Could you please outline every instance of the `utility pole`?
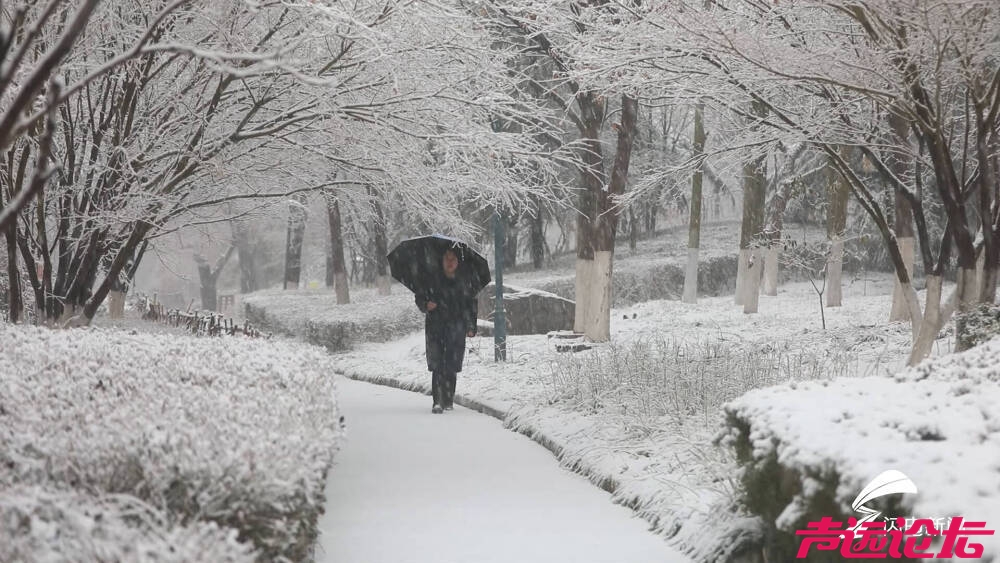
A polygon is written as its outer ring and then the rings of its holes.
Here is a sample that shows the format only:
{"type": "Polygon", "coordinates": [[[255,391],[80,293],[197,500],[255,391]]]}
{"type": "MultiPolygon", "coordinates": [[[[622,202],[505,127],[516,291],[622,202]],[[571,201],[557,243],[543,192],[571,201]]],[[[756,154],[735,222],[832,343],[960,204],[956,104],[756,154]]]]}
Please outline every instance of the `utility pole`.
{"type": "Polygon", "coordinates": [[[495,262],[495,297],[494,330],[495,362],[506,361],[506,327],[503,297],[503,265],[505,237],[503,222],[498,209],[493,214],[494,232],[495,262]]]}

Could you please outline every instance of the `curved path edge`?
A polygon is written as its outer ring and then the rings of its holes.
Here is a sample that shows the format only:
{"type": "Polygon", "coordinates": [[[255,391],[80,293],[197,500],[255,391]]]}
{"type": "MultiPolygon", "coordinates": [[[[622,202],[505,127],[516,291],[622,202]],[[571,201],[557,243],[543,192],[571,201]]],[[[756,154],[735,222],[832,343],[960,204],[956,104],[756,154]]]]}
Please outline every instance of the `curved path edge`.
{"type": "MultiPolygon", "coordinates": [[[[592,483],[612,495],[617,491],[619,484],[612,476],[603,473],[584,463],[563,464],[563,452],[565,447],[531,423],[515,422],[508,412],[482,401],[456,393],[454,402],[468,409],[473,410],[500,420],[507,429],[524,435],[550,451],[564,468],[583,476],[592,483]]],[[[430,394],[430,385],[402,381],[392,377],[367,375],[348,370],[336,369],[335,373],[353,380],[428,395],[430,394]]],[[[618,503],[627,507],[652,525],[657,525],[630,503],[618,503]]],[[[685,551],[682,546],[673,546],[681,551],[685,551]]]]}

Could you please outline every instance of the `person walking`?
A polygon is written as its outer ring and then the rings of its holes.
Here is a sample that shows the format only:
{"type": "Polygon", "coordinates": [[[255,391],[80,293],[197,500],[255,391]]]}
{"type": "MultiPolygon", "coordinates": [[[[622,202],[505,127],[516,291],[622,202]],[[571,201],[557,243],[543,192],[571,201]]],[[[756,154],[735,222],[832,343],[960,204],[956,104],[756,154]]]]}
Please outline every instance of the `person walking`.
{"type": "Polygon", "coordinates": [[[473,287],[473,279],[459,274],[459,258],[454,250],[448,249],[443,254],[440,273],[427,283],[423,291],[415,292],[415,301],[418,308],[425,313],[425,337],[427,366],[432,375],[433,413],[439,414],[445,410],[452,410],[458,373],[462,371],[466,345],[465,338],[476,336],[478,311],[477,292],[473,287]]]}

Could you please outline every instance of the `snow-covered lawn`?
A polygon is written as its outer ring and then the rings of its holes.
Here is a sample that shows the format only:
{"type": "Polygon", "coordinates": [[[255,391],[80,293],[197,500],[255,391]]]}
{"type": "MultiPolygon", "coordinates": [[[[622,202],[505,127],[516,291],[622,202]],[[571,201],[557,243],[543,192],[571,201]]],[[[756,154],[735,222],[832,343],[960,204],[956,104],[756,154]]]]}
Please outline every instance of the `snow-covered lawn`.
{"type": "MultiPolygon", "coordinates": [[[[827,330],[821,330],[817,297],[808,283],[783,285],[778,297],[762,297],[759,315],[744,315],[729,297],[703,299],[695,306],[669,300],[650,302],[612,311],[613,345],[571,355],[557,353],[547,336],[512,337],[508,342],[509,363],[494,364],[491,338],[472,339],[464,372],[459,376],[458,395],[504,413],[507,427],[535,437],[558,453],[562,465],[581,472],[614,495],[616,501],[634,508],[659,531],[696,559],[710,562],[757,545],[750,517],[733,509],[739,493],[738,468],[731,450],[711,445],[723,425],[722,404],[752,389],[789,381],[886,374],[902,367],[911,337],[908,325],[886,323],[890,306],[891,281],[887,276],[858,281],[845,287],[844,307],[826,310],[827,330]]],[[[390,383],[406,388],[428,390],[430,379],[423,361],[423,334],[417,333],[393,343],[366,345],[337,357],[338,369],[351,377],[390,383]]],[[[941,350],[950,349],[949,337],[938,342],[941,350]]]]}
{"type": "MultiPolygon", "coordinates": [[[[614,256],[613,301],[615,306],[626,306],[646,301],[662,299],[679,299],[683,289],[684,269],[687,259],[688,231],[686,225],[682,228],[671,228],[657,234],[656,238],[639,240],[635,250],[629,249],[625,240],[620,240],[614,256]]],[[[721,222],[702,224],[699,259],[699,291],[701,295],[716,296],[730,294],[735,290],[736,260],[739,237],[739,222],[721,222]]],[[[541,270],[527,270],[524,265],[504,275],[507,283],[549,291],[573,300],[575,291],[575,251],[557,256],[553,263],[541,270]]],[[[786,240],[812,243],[826,240],[826,230],[812,225],[786,224],[784,232],[786,240]]]]}
{"type": "Polygon", "coordinates": [[[105,329],[51,330],[0,324],[0,502],[0,560],[139,560],[142,554],[175,547],[175,554],[160,553],[156,560],[197,561],[300,559],[312,551],[326,478],[341,432],[330,357],[321,349],[301,344],[234,337],[200,338],[105,329]]]}
{"type": "MultiPolygon", "coordinates": [[[[933,359],[893,376],[792,384],[754,391],[725,407],[731,430],[723,441],[740,451],[751,502],[786,534],[785,541],[793,544],[794,532],[827,515],[845,523],[847,516],[860,517],[850,506],[860,491],[880,473],[894,468],[913,480],[919,493],[892,496],[892,503],[880,506],[886,517],[943,519],[960,515],[969,521],[986,521],[988,529],[1000,529],[1000,337],[966,352],[933,359]],[[829,502],[834,502],[838,513],[829,513],[829,502]]],[[[1000,556],[1000,537],[970,539],[987,547],[983,561],[1000,556]]]]}

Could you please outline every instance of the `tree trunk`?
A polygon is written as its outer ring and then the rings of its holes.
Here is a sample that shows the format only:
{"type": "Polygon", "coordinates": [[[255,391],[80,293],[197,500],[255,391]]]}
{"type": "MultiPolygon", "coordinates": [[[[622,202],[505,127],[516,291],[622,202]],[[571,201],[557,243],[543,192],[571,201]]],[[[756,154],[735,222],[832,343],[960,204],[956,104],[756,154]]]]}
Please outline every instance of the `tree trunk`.
{"type": "Polygon", "coordinates": [[[763,294],[770,296],[777,296],[780,257],[781,247],[780,243],[772,241],[770,246],[765,249],[763,280],[764,285],[763,294]]]}
{"type": "MultiPolygon", "coordinates": [[[[108,310],[110,318],[115,320],[124,318],[124,312],[126,296],[132,279],[130,276],[134,274],[134,268],[138,267],[138,260],[141,260],[141,256],[136,256],[134,260],[130,260],[126,266],[126,270],[112,280],[111,287],[108,297],[108,310]]],[[[145,243],[141,251],[145,252],[145,243]]]]}
{"type": "Polygon", "coordinates": [[[339,201],[332,195],[328,195],[327,205],[331,250],[330,255],[329,277],[333,283],[338,304],[346,304],[350,302],[348,279],[345,258],[342,225],[342,218],[339,206],[339,201]]]}
{"type": "Polygon", "coordinates": [[[258,290],[258,286],[255,260],[256,254],[249,228],[244,221],[234,220],[231,224],[234,243],[237,250],[237,254],[240,270],[240,293],[245,294],[258,290]]]}
{"type": "Polygon", "coordinates": [[[992,252],[987,253],[984,248],[984,257],[983,268],[980,274],[979,279],[980,284],[979,291],[979,303],[993,303],[996,301],[998,278],[998,263],[1000,263],[1000,245],[994,245],[992,252]]]}
{"type": "Polygon", "coordinates": [[[826,272],[827,297],[826,302],[826,307],[838,307],[842,306],[842,277],[844,250],[844,241],[840,237],[832,239],[826,272]]]}
{"type": "Polygon", "coordinates": [[[957,309],[960,314],[956,321],[955,330],[956,335],[955,342],[955,351],[961,352],[967,349],[967,339],[962,337],[966,334],[965,321],[963,314],[973,310],[979,302],[980,294],[980,287],[976,268],[960,268],[958,274],[956,292],[957,309]]]}
{"type": "Polygon", "coordinates": [[[941,312],[942,277],[938,275],[926,275],[926,294],[924,312],[922,320],[919,324],[919,330],[911,348],[911,352],[908,361],[908,365],[912,366],[917,364],[931,354],[934,344],[943,322],[941,312]]]}
{"type": "Polygon", "coordinates": [[[577,217],[576,244],[577,256],[575,286],[575,308],[574,331],[588,336],[599,335],[598,327],[592,326],[592,318],[600,318],[599,310],[596,315],[591,314],[592,309],[601,309],[599,302],[604,293],[596,282],[595,255],[598,247],[596,222],[600,219],[598,201],[605,183],[602,147],[600,140],[600,116],[604,111],[603,103],[594,94],[581,94],[578,103],[582,109],[581,114],[588,116],[587,127],[582,133],[582,147],[579,152],[582,164],[580,168],[581,182],[577,217]]]}
{"type": "Polygon", "coordinates": [[[505,236],[504,247],[504,268],[508,270],[513,269],[517,264],[518,245],[519,241],[518,222],[517,217],[512,213],[503,213],[502,217],[505,222],[505,227],[504,232],[505,236]]]}
{"type": "MultiPolygon", "coordinates": [[[[915,259],[915,239],[913,209],[898,187],[894,189],[894,230],[907,272],[907,277],[912,279],[915,259]]],[[[910,320],[909,312],[899,279],[895,279],[893,297],[889,321],[893,322],[910,320]]],[[[896,111],[891,111],[889,117],[889,122],[898,143],[910,147],[909,122],[896,111]]],[[[899,178],[905,178],[909,172],[912,163],[908,153],[899,153],[892,156],[889,161],[889,169],[899,178]]]]}
{"type": "Polygon", "coordinates": [[[531,218],[531,255],[533,267],[536,271],[544,267],[545,244],[545,225],[541,209],[536,209],[535,216],[531,218]]]}
{"type": "Polygon", "coordinates": [[[737,272],[735,286],[734,303],[738,306],[743,306],[745,301],[746,272],[751,259],[751,249],[740,247],[738,255],[737,272]]]}
{"type": "MultiPolygon", "coordinates": [[[[751,251],[754,247],[759,248],[764,224],[766,176],[766,160],[763,154],[744,164],[743,187],[743,206],[740,245],[743,277],[737,276],[737,304],[744,305],[744,314],[758,313],[758,296],[762,271],[762,261],[760,253],[751,251]]],[[[761,104],[753,102],[753,111],[762,118],[766,115],[766,110],[761,104]]]]}
{"type": "MultiPolygon", "coordinates": [[[[893,227],[906,270],[906,277],[913,280],[913,270],[915,243],[913,227],[913,209],[909,202],[897,186],[894,191],[893,227]]],[[[903,289],[897,277],[892,290],[892,308],[889,312],[889,322],[904,321],[911,320],[903,289]]],[[[898,144],[910,148],[910,123],[896,110],[889,112],[889,124],[898,144]]],[[[908,150],[891,155],[888,162],[889,168],[897,178],[906,178],[909,173],[912,162],[908,150]]],[[[914,330],[919,330],[917,323],[912,322],[914,330]]]]}
{"type": "Polygon", "coordinates": [[[768,245],[764,252],[763,291],[767,296],[777,296],[780,254],[782,249],[782,244],[781,240],[783,228],[783,217],[787,204],[788,193],[780,185],[773,197],[768,228],[766,234],[768,245]]]}
{"type": "Polygon", "coordinates": [[[109,305],[108,309],[110,318],[115,320],[124,318],[124,313],[126,297],[126,292],[122,289],[117,289],[109,292],[109,298],[108,296],[109,305]]]}
{"type": "Polygon", "coordinates": [[[577,304],[575,330],[584,333],[591,341],[600,342],[610,340],[610,312],[612,297],[613,254],[619,215],[613,197],[623,194],[625,190],[638,113],[638,101],[623,94],[622,103],[621,123],[612,127],[618,132],[617,146],[609,189],[604,190],[603,169],[599,131],[604,103],[593,93],[581,95],[578,100],[582,111],[587,116],[589,127],[583,136],[585,141],[583,151],[585,168],[583,172],[584,190],[578,223],[577,304]],[[580,274],[587,275],[586,281],[579,278],[580,274]]]}
{"type": "Polygon", "coordinates": [[[373,226],[374,232],[376,286],[378,295],[389,295],[391,292],[391,282],[388,272],[387,256],[388,252],[387,231],[386,219],[383,210],[382,206],[373,188],[369,187],[368,192],[372,202],[375,219],[373,226]]]}
{"type": "Polygon", "coordinates": [[[20,321],[23,308],[22,290],[20,282],[20,275],[17,260],[17,221],[12,221],[5,230],[6,240],[7,264],[7,274],[9,283],[8,294],[8,319],[10,323],[16,323],[20,321]]]}
{"type": "MultiPolygon", "coordinates": [[[[915,259],[915,241],[912,230],[912,216],[906,218],[905,222],[909,224],[909,236],[901,237],[897,239],[900,251],[905,262],[908,277],[912,279],[915,259]]],[[[910,321],[910,316],[903,292],[898,279],[894,279],[894,286],[892,304],[889,322],[910,321]]],[[[900,231],[900,225],[899,218],[900,210],[898,203],[902,198],[897,195],[896,222],[896,229],[897,235],[900,231]]],[[[906,210],[909,211],[909,204],[904,201],[906,205],[906,210]]]]}
{"type": "Polygon", "coordinates": [[[203,310],[218,312],[218,302],[217,281],[225,266],[236,248],[235,245],[230,245],[226,252],[216,262],[214,268],[205,258],[200,255],[196,254],[195,259],[199,275],[201,301],[203,310]]]}
{"type": "Polygon", "coordinates": [[[306,200],[304,196],[294,196],[289,203],[289,211],[286,240],[284,278],[283,289],[298,289],[301,281],[302,262],[301,264],[303,241],[307,216],[306,200]]]}
{"type": "MultiPolygon", "coordinates": [[[[913,366],[929,356],[933,350],[933,345],[941,329],[956,311],[968,311],[974,307],[978,299],[977,284],[977,277],[975,269],[959,269],[956,288],[943,307],[941,300],[943,278],[938,274],[927,275],[927,301],[919,332],[914,342],[907,365],[913,366]]],[[[955,352],[963,349],[961,336],[965,332],[960,318],[956,325],[955,352]]]]}
{"type": "Polygon", "coordinates": [[[700,230],[702,219],[703,158],[706,138],[704,129],[703,106],[699,104],[695,109],[694,123],[693,156],[696,160],[696,168],[693,172],[690,205],[688,252],[682,300],[685,303],[693,304],[697,302],[699,253],[700,249],[700,230]]]}
{"type": "MultiPolygon", "coordinates": [[[[89,325],[99,307],[107,297],[113,283],[121,274],[131,259],[134,259],[136,251],[152,227],[149,223],[141,222],[134,226],[128,238],[123,243],[108,267],[104,278],[100,285],[87,297],[85,301],[81,300],[82,306],[77,308],[79,316],[72,324],[89,325]]],[[[96,273],[90,275],[85,287],[92,288],[96,277],[96,273]]],[[[95,267],[92,272],[97,272],[95,267]]]]}
{"type": "Polygon", "coordinates": [[[977,128],[977,158],[980,170],[979,183],[979,213],[982,224],[983,244],[983,260],[978,289],[978,302],[993,303],[996,296],[997,281],[1000,264],[1000,242],[996,236],[995,224],[1000,220],[1000,214],[996,213],[997,205],[997,192],[1000,188],[1000,179],[994,166],[996,161],[990,157],[989,139],[992,135],[991,128],[982,116],[983,108],[977,108],[976,114],[977,128]]]}
{"type": "MultiPolygon", "coordinates": [[[[846,226],[849,187],[846,180],[832,165],[827,167],[828,183],[827,234],[831,244],[831,250],[827,270],[826,294],[827,298],[826,307],[838,307],[842,305],[842,274],[844,250],[843,238],[846,226]]],[[[846,149],[842,147],[840,151],[846,161],[847,153],[846,149]]]]}
{"type": "Polygon", "coordinates": [[[748,249],[750,257],[746,270],[744,280],[745,284],[744,305],[744,314],[758,313],[760,288],[762,276],[763,262],[763,249],[759,247],[748,249]]]}
{"type": "Polygon", "coordinates": [[[200,286],[201,308],[208,311],[217,311],[217,286],[216,288],[217,277],[211,270],[211,266],[205,259],[200,256],[195,256],[199,276],[200,286]]]}

